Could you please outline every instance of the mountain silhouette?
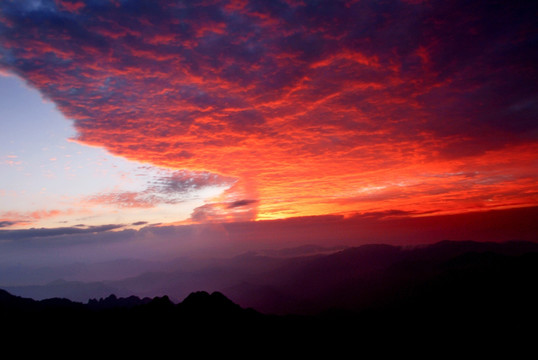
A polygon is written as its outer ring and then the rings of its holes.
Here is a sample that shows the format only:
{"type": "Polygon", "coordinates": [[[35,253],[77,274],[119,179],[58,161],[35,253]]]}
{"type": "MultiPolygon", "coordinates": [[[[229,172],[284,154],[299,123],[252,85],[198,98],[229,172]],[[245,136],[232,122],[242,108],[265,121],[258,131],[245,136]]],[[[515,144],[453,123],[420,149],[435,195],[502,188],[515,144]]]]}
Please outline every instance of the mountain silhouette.
{"type": "Polygon", "coordinates": [[[276,258],[251,253],[228,259],[208,260],[201,266],[168,271],[153,271],[122,280],[85,283],[78,281],[56,281],[45,285],[1,287],[13,294],[30,298],[43,299],[53,297],[70,299],[79,302],[102,298],[114,293],[121,298],[128,298],[133,295],[143,298],[151,298],[165,294],[175,302],[179,302],[190,294],[197,291],[220,292],[244,308],[253,308],[265,314],[302,314],[309,315],[332,309],[359,310],[366,307],[379,306],[395,297],[401,297],[416,285],[434,277],[438,273],[449,270],[450,260],[468,253],[480,254],[489,252],[513,258],[528,253],[538,253],[538,244],[529,242],[490,243],[466,241],[444,241],[430,245],[407,247],[375,244],[349,248],[329,254],[318,254],[311,256],[276,258]],[[440,266],[448,261],[444,269],[440,266]]]}
{"type": "MultiPolygon", "coordinates": [[[[252,307],[264,313],[295,314],[314,314],[330,309],[344,309],[358,311],[368,308],[379,307],[415,294],[419,287],[440,282],[458,272],[468,271],[471,279],[479,268],[486,278],[496,279],[499,275],[495,269],[504,269],[504,277],[510,276],[515,279],[526,279],[532,285],[532,275],[538,271],[533,262],[526,259],[538,254],[538,245],[534,243],[495,243],[451,242],[447,241],[432,245],[409,248],[381,245],[361,246],[325,256],[288,264],[262,276],[254,277],[235,286],[223,290],[231,299],[245,307],[252,307]],[[528,272],[523,271],[518,265],[520,261],[528,262],[528,272]],[[458,268],[458,263],[467,257],[468,263],[467,268],[458,268]],[[255,295],[260,293],[268,294],[267,299],[255,295]],[[490,264],[484,261],[484,257],[490,259],[490,264]],[[491,259],[489,254],[494,254],[498,256],[491,259]]],[[[465,277],[461,276],[458,283],[462,286],[465,277]]]]}
{"type": "Polygon", "coordinates": [[[335,343],[348,348],[357,342],[362,349],[379,346],[378,350],[387,349],[386,344],[408,348],[420,340],[422,349],[435,345],[443,348],[460,349],[465,346],[492,349],[492,344],[510,346],[512,350],[525,348],[534,341],[534,327],[538,317],[538,245],[531,243],[464,243],[442,242],[435,245],[411,248],[377,245],[346,249],[336,253],[281,262],[279,266],[270,266],[226,291],[194,291],[176,304],[166,295],[140,298],[136,296],[120,297],[112,295],[83,303],[60,298],[37,300],[13,295],[0,289],[0,313],[4,329],[10,329],[10,334],[27,334],[29,329],[39,334],[38,339],[52,341],[56,338],[78,341],[99,338],[103,343],[115,344],[157,343],[170,346],[180,340],[182,344],[203,341],[241,347],[246,343],[264,348],[279,348],[287,346],[312,348],[335,343]],[[254,306],[244,306],[250,301],[270,308],[282,310],[280,314],[263,311],[254,306]]]}
{"type": "Polygon", "coordinates": [[[147,297],[142,299],[136,296],[131,296],[124,298],[118,298],[116,295],[112,294],[105,298],[95,299],[90,299],[87,304],[89,308],[96,310],[112,309],[119,308],[131,308],[149,303],[153,300],[147,297]]]}

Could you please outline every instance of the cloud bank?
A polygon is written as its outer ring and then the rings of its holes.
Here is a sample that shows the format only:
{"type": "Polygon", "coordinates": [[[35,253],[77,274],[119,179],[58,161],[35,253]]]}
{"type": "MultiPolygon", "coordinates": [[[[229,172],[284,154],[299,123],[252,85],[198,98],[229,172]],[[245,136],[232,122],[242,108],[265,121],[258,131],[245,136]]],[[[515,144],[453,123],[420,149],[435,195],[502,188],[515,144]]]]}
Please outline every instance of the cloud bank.
{"type": "Polygon", "coordinates": [[[407,213],[397,210],[363,213],[348,217],[333,215],[302,217],[265,221],[214,222],[175,226],[158,226],[146,224],[138,230],[126,229],[121,224],[87,227],[72,227],[48,229],[0,230],[0,264],[10,264],[25,263],[35,265],[54,265],[81,262],[96,262],[119,259],[170,260],[176,258],[204,258],[236,256],[249,251],[263,252],[309,245],[328,246],[354,246],[377,243],[411,246],[446,240],[500,241],[515,240],[536,241],[536,227],[535,220],[538,213],[538,207],[488,211],[451,215],[423,214],[419,217],[409,217],[407,213]]]}
{"type": "MultiPolygon", "coordinates": [[[[396,208],[408,211],[427,211],[441,208],[451,211],[536,204],[536,174],[538,94],[536,1],[346,1],[241,0],[219,1],[65,1],[42,0],[38,1],[4,1],[0,6],[0,69],[17,74],[55,103],[65,116],[73,120],[81,143],[102,147],[119,156],[160,166],[211,172],[240,179],[230,202],[258,198],[256,217],[271,218],[362,210],[379,211],[396,208]]],[[[101,199],[133,206],[148,206],[156,198],[127,193],[101,199]]],[[[173,192],[184,183],[172,180],[155,185],[159,190],[173,192]]],[[[208,216],[217,205],[208,204],[193,213],[193,218],[208,216]]]]}

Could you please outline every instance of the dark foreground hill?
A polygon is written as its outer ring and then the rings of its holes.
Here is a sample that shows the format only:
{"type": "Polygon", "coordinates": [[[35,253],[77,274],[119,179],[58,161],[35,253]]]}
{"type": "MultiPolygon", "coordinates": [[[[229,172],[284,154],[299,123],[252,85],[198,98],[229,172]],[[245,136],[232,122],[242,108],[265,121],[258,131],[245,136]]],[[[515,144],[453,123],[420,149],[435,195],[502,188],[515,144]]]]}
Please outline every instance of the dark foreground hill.
{"type": "Polygon", "coordinates": [[[85,304],[57,298],[38,301],[13,295],[0,289],[0,315],[3,344],[26,350],[45,349],[70,354],[77,359],[80,355],[106,356],[117,355],[121,356],[148,355],[154,356],[170,351],[180,352],[184,357],[186,350],[196,349],[205,352],[214,347],[240,345],[237,341],[255,341],[259,337],[254,329],[262,329],[266,327],[265,322],[272,320],[250,309],[243,309],[219,293],[195,292],[178,304],[174,304],[167,296],[140,299],[136,297],[120,298],[112,295],[104,299],[92,300],[85,304]],[[197,348],[203,343],[212,343],[206,348],[197,348]]]}
{"type": "MultiPolygon", "coordinates": [[[[251,355],[290,350],[305,352],[352,350],[358,355],[370,351],[381,353],[411,352],[415,353],[433,351],[430,355],[451,354],[460,356],[464,353],[475,356],[504,351],[513,358],[518,353],[532,349],[537,335],[538,307],[538,253],[533,244],[488,245],[471,243],[441,243],[411,251],[385,246],[363,247],[313,259],[287,268],[288,277],[279,279],[279,289],[302,298],[309,310],[300,315],[268,315],[237,305],[221,293],[194,292],[179,303],[173,303],[167,296],[148,298],[110,296],[83,304],[62,299],[31,300],[0,291],[0,317],[2,321],[3,339],[45,344],[75,344],[85,349],[101,348],[104,344],[131,353],[139,349],[184,349],[196,345],[199,351],[236,351],[252,349],[251,355]]],[[[296,301],[290,309],[302,304],[296,301]]],[[[287,269],[279,268],[279,274],[287,269]]]]}

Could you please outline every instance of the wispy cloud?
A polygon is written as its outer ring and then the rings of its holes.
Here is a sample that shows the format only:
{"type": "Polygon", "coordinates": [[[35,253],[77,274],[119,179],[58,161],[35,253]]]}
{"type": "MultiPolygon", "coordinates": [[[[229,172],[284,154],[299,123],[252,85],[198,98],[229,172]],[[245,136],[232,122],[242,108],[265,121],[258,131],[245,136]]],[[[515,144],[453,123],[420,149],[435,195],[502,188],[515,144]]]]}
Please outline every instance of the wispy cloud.
{"type": "Polygon", "coordinates": [[[19,222],[15,221],[11,221],[3,220],[1,221],[0,222],[0,228],[9,227],[10,227],[17,224],[19,222]]]}
{"type": "Polygon", "coordinates": [[[121,208],[149,208],[154,207],[160,204],[177,204],[198,196],[207,188],[218,188],[223,190],[230,187],[237,180],[233,178],[207,172],[181,171],[168,172],[166,175],[152,177],[145,185],[145,188],[138,191],[117,191],[92,195],[86,201],[90,203],[112,205],[121,208]]]}
{"type": "Polygon", "coordinates": [[[0,227],[11,227],[15,225],[31,224],[42,219],[46,219],[69,215],[73,214],[75,212],[73,209],[57,210],[59,209],[48,210],[42,209],[44,210],[37,210],[24,212],[14,211],[9,211],[0,213],[0,224],[2,224],[0,227]]]}
{"type": "Polygon", "coordinates": [[[83,227],[77,227],[43,228],[20,229],[16,230],[0,230],[0,240],[11,240],[15,241],[17,240],[37,238],[62,236],[67,235],[90,234],[94,234],[119,229],[123,227],[123,225],[117,225],[111,224],[109,225],[83,227]]]}

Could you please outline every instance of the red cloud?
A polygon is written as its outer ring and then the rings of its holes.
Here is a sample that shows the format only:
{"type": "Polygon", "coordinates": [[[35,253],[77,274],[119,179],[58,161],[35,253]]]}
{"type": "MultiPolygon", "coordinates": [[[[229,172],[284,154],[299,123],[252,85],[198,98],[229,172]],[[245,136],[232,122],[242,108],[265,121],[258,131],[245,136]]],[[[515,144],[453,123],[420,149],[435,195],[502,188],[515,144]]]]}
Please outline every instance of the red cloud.
{"type": "Polygon", "coordinates": [[[59,8],[63,10],[68,10],[66,11],[77,13],[86,6],[84,2],[80,0],[55,0],[55,2],[59,8]]]}
{"type": "MultiPolygon", "coordinates": [[[[530,58],[535,30],[534,5],[517,6],[507,3],[495,9],[484,3],[432,4],[411,0],[386,9],[376,1],[349,2],[327,1],[314,6],[307,2],[279,2],[231,1],[222,3],[196,2],[180,5],[162,1],[100,4],[59,1],[56,11],[26,10],[22,4],[2,4],[1,65],[23,77],[58,105],[65,115],[74,120],[79,142],[107,148],[110,152],[131,159],[177,169],[201,170],[236,178],[250,190],[237,192],[230,201],[257,199],[254,215],[265,218],[389,208],[426,211],[440,208],[455,212],[479,208],[536,204],[536,174],[532,174],[536,153],[536,68],[530,58]],[[447,175],[457,173],[476,174],[471,177],[447,175]]],[[[226,213],[239,212],[219,201],[198,210],[208,216],[218,208],[226,213]]],[[[132,204],[149,204],[134,194],[132,204]]]]}

